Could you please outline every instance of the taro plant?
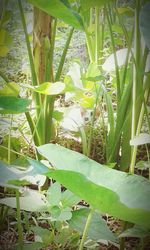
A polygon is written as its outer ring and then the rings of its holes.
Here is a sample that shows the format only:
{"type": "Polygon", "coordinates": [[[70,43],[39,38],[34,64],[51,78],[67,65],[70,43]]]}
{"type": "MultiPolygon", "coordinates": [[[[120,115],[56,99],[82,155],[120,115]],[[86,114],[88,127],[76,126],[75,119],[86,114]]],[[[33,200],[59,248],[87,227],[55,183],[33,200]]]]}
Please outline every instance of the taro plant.
{"type": "MultiPolygon", "coordinates": [[[[140,12],[142,9],[141,16],[143,16],[142,20],[148,20],[144,17],[148,14],[143,11],[147,9],[145,7],[142,11],[143,3],[137,0],[133,8],[126,7],[122,8],[115,2],[111,1],[103,2],[93,1],[84,3],[84,1],[73,1],[74,5],[65,5],[62,1],[58,1],[55,4],[55,8],[59,2],[63,10],[60,14],[59,8],[54,10],[52,2],[47,2],[47,4],[41,1],[29,1],[46,12],[56,17],[60,18],[67,23],[84,31],[86,36],[86,41],[89,58],[88,79],[92,87],[95,84],[96,89],[100,89],[101,95],[103,95],[106,103],[108,115],[108,125],[106,141],[106,148],[107,162],[116,162],[122,170],[128,169],[131,161],[130,170],[133,169],[135,158],[135,150],[132,150],[129,142],[135,135],[137,130],[139,131],[142,125],[142,116],[147,113],[145,105],[148,99],[149,88],[148,83],[149,79],[148,68],[148,50],[141,37],[142,27],[145,23],[141,25],[140,18],[140,12]],[[113,78],[116,90],[115,101],[118,107],[114,108],[114,100],[111,101],[110,95],[107,90],[107,80],[109,77],[113,78]],[[105,62],[103,58],[105,55],[104,50],[108,43],[111,47],[112,55],[111,54],[105,62]],[[124,21],[127,14],[130,16],[130,25],[124,21]],[[138,111],[135,116],[136,106],[138,111]],[[79,8],[79,14],[75,11],[79,8]],[[68,15],[64,15],[64,13],[68,13],[68,15]],[[122,49],[118,49],[119,45],[122,49]],[[111,63],[111,68],[109,67],[111,63]]],[[[92,123],[88,148],[85,152],[90,156],[90,148],[92,137],[93,123],[92,123]]],[[[145,31],[146,26],[142,29],[145,31]]],[[[148,30],[146,34],[147,37],[148,30]]]]}
{"type": "Polygon", "coordinates": [[[30,183],[25,180],[31,180],[31,177],[38,174],[38,180],[40,179],[39,174],[45,174],[49,169],[41,163],[31,159],[28,159],[31,165],[27,171],[21,171],[16,169],[16,167],[7,165],[1,163],[1,169],[2,173],[0,185],[6,187],[10,187],[17,190],[17,194],[20,194],[19,200],[14,197],[7,197],[0,200],[0,203],[12,208],[17,208],[18,231],[19,237],[19,249],[24,249],[26,246],[38,249],[42,247],[46,247],[50,246],[57,250],[59,246],[63,249],[70,247],[75,250],[80,245],[80,249],[82,249],[84,242],[87,246],[98,246],[98,242],[105,242],[106,245],[108,241],[115,245],[118,242],[117,237],[108,228],[104,219],[102,219],[101,214],[97,211],[92,211],[93,216],[91,219],[91,225],[90,230],[86,231],[89,227],[86,222],[87,219],[91,212],[90,208],[86,208],[81,205],[76,205],[80,202],[81,198],[68,190],[62,192],[61,185],[57,182],[53,183],[44,194],[34,190],[29,190],[16,186],[21,185],[26,185],[30,183]],[[34,232],[36,241],[27,243],[23,241],[23,234],[20,217],[20,210],[25,210],[23,211],[40,213],[40,215],[34,220],[35,226],[31,226],[28,231],[30,232],[34,232]],[[44,228],[38,225],[38,222],[47,222],[47,228],[44,228]],[[83,233],[83,237],[81,243],[80,242],[80,237],[83,233]]]}
{"type": "MultiPolygon", "coordinates": [[[[30,159],[28,159],[32,167],[27,171],[20,171],[15,174],[15,169],[8,166],[1,165],[2,171],[2,178],[3,186],[14,185],[17,183],[16,178],[22,180],[27,178],[27,175],[35,175],[36,173],[44,175],[57,181],[65,186],[68,190],[64,192],[61,191],[61,187],[56,181],[47,191],[47,203],[45,198],[40,199],[43,195],[37,193],[36,205],[33,203],[34,210],[40,208],[50,212],[50,218],[48,213],[42,215],[41,219],[45,218],[46,220],[55,221],[64,219],[68,221],[70,227],[78,231],[82,234],[82,239],[78,248],[82,250],[88,238],[98,241],[102,239],[117,243],[117,238],[107,229],[105,222],[101,220],[97,212],[106,213],[122,220],[135,224],[138,231],[135,232],[134,228],[120,235],[120,238],[125,237],[131,230],[131,235],[138,235],[138,237],[142,238],[149,234],[150,220],[149,202],[150,184],[148,180],[143,177],[118,171],[98,163],[81,154],[51,143],[38,147],[39,153],[45,157],[50,162],[52,167],[47,167],[40,162],[30,159]],[[90,208],[83,208],[79,206],[78,210],[72,211],[69,207],[79,201],[83,199],[90,204],[90,208]],[[82,223],[78,221],[82,219],[82,223]],[[100,225],[98,222],[98,216],[100,225]],[[96,229],[96,232],[92,230],[96,229]]],[[[24,197],[20,197],[20,207],[26,210],[31,209],[28,202],[26,202],[29,198],[34,199],[28,195],[24,197]]],[[[1,203],[12,207],[16,206],[14,198],[4,198],[1,203]]],[[[41,234],[37,227],[36,233],[41,234]]],[[[28,193],[35,196],[33,191],[28,193]]]]}

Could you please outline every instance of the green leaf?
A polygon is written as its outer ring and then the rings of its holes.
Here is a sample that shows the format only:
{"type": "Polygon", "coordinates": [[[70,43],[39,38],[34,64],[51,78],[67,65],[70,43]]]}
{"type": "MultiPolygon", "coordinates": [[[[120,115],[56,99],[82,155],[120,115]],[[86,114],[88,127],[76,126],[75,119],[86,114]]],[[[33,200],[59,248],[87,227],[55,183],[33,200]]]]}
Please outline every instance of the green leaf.
{"type": "Polygon", "coordinates": [[[63,118],[64,114],[65,113],[57,110],[54,110],[53,113],[53,117],[56,121],[60,122],[63,118]]]}
{"type": "Polygon", "coordinates": [[[52,241],[52,237],[53,237],[49,230],[45,228],[43,228],[39,226],[32,226],[31,229],[34,233],[35,235],[40,236],[40,237],[42,241],[42,246],[45,247],[43,246],[47,247],[52,241]]]}
{"type": "Polygon", "coordinates": [[[61,82],[49,83],[51,82],[46,82],[42,84],[41,84],[33,90],[35,91],[41,93],[39,94],[50,95],[57,95],[61,93],[62,93],[62,92],[65,88],[65,84],[61,82]]]}
{"type": "MultiPolygon", "coordinates": [[[[37,191],[33,190],[25,190],[23,194],[23,198],[22,196],[19,198],[20,202],[20,209],[23,210],[33,212],[46,211],[47,209],[47,204],[45,198],[46,197],[37,191]]],[[[15,208],[16,208],[16,198],[14,197],[10,197],[8,198],[4,198],[0,199],[0,204],[3,204],[10,207],[15,208]]]]}
{"type": "Polygon", "coordinates": [[[145,229],[140,227],[140,226],[135,225],[135,226],[126,230],[118,236],[121,238],[122,237],[134,237],[143,239],[144,238],[148,236],[149,234],[150,236],[150,232],[149,231],[145,229]]]}
{"type": "Polygon", "coordinates": [[[68,190],[66,190],[66,191],[62,193],[62,196],[61,201],[62,205],[64,208],[67,207],[71,207],[77,204],[81,201],[81,199],[73,193],[68,190]]]}
{"type": "Polygon", "coordinates": [[[85,0],[87,1],[83,0],[80,0],[82,8],[85,9],[89,9],[93,7],[102,7],[106,4],[114,1],[112,0],[85,0]]]}
{"type": "Polygon", "coordinates": [[[24,98],[18,98],[14,96],[0,96],[0,113],[3,114],[16,114],[24,112],[27,112],[28,111],[27,107],[30,105],[31,101],[31,100],[24,98]]]}
{"type": "Polygon", "coordinates": [[[142,34],[147,47],[150,49],[150,31],[149,27],[150,21],[150,2],[148,2],[148,4],[147,2],[141,10],[140,15],[140,30],[142,34]]]}
{"type": "Polygon", "coordinates": [[[16,96],[16,98],[19,94],[20,89],[18,85],[19,84],[17,84],[14,82],[10,82],[6,84],[3,88],[4,89],[0,89],[0,95],[7,96],[16,96]]]}
{"type": "MultiPolygon", "coordinates": [[[[97,241],[103,239],[103,240],[107,240],[115,242],[117,241],[117,239],[113,233],[111,232],[106,223],[104,219],[103,220],[101,216],[99,213],[95,212],[92,217],[91,224],[90,222],[90,227],[88,231],[87,236],[91,239],[97,241]]],[[[83,234],[88,215],[89,215],[89,209],[85,208],[83,208],[72,212],[72,217],[70,221],[69,220],[69,225],[75,230],[83,234]]]]}
{"type": "Polygon", "coordinates": [[[132,146],[136,146],[145,144],[149,144],[150,142],[150,135],[145,133],[142,133],[132,139],[131,141],[130,139],[130,145],[132,146]]]}
{"type": "Polygon", "coordinates": [[[38,250],[42,248],[43,244],[40,242],[34,242],[30,243],[25,243],[23,246],[23,250],[38,250]]]}
{"type": "Polygon", "coordinates": [[[52,221],[63,221],[70,220],[72,216],[71,208],[69,207],[64,207],[66,208],[55,206],[51,208],[50,211],[52,215],[51,220],[52,221]]]}
{"type": "Polygon", "coordinates": [[[49,144],[38,147],[38,151],[51,162],[54,167],[59,170],[49,171],[48,176],[55,179],[62,184],[72,192],[83,199],[96,209],[100,210],[102,212],[107,213],[116,217],[123,220],[132,222],[146,227],[150,227],[150,201],[148,198],[150,195],[150,184],[148,180],[140,176],[132,175],[126,173],[111,169],[96,162],[83,155],[60,146],[51,144],[49,144]]]}
{"type": "Polygon", "coordinates": [[[92,78],[90,77],[94,78],[98,78],[99,80],[100,75],[100,71],[98,67],[97,63],[93,63],[93,62],[89,64],[86,75],[86,78],[92,78]]]}
{"type": "Polygon", "coordinates": [[[47,191],[47,199],[50,204],[50,206],[52,206],[59,205],[61,198],[61,185],[57,182],[55,182],[55,183],[51,185],[47,191]]]}
{"type": "Polygon", "coordinates": [[[60,19],[64,21],[66,23],[74,27],[75,28],[83,30],[83,23],[81,17],[77,12],[72,9],[71,8],[70,6],[66,5],[64,0],[48,0],[50,1],[44,0],[29,0],[29,2],[38,8],[42,9],[44,11],[48,14],[55,17],[60,19]]]}

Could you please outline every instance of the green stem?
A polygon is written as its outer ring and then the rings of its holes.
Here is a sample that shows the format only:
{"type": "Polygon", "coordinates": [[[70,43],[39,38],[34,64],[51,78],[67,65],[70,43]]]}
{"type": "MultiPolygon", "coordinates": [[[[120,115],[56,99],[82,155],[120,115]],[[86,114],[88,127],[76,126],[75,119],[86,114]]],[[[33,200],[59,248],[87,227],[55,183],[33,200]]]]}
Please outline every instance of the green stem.
{"type": "Polygon", "coordinates": [[[66,56],[70,43],[74,30],[74,28],[71,28],[66,42],[61,58],[59,64],[56,74],[55,78],[55,82],[60,80],[61,75],[65,60],[66,56]]]}
{"type": "Polygon", "coordinates": [[[94,209],[91,209],[88,216],[85,226],[82,237],[81,242],[79,248],[79,250],[83,250],[85,240],[86,240],[87,235],[91,221],[94,211],[94,209]]]}
{"type": "Polygon", "coordinates": [[[25,18],[22,5],[21,0],[18,0],[18,4],[20,12],[22,23],[25,36],[26,43],[29,57],[30,64],[32,77],[32,82],[33,86],[39,85],[38,84],[38,82],[36,73],[34,63],[32,52],[31,45],[30,47],[30,42],[28,34],[27,29],[25,18]]]}
{"type": "Polygon", "coordinates": [[[31,131],[32,137],[33,135],[35,145],[37,146],[41,145],[41,142],[40,137],[37,130],[34,122],[29,112],[26,112],[25,115],[29,125],[31,131]]]}
{"type": "Polygon", "coordinates": [[[108,25],[110,33],[111,40],[113,51],[114,56],[115,68],[116,75],[117,87],[117,100],[118,106],[116,107],[119,107],[119,105],[121,97],[120,81],[119,69],[118,64],[117,56],[115,47],[115,43],[112,29],[112,25],[110,19],[109,12],[108,12],[106,7],[106,11],[105,11],[108,23],[108,25]]]}
{"type": "MultiPolygon", "coordinates": [[[[18,152],[12,149],[10,149],[10,152],[12,152],[20,156],[25,157],[25,155],[18,152]]],[[[4,146],[0,145],[0,148],[4,148],[2,149],[8,150],[8,148],[4,146]]]]}
{"type": "MultiPolygon", "coordinates": [[[[46,96],[45,99],[44,103],[44,107],[45,125],[45,143],[47,143],[49,142],[51,137],[52,123],[52,117],[54,106],[55,97],[51,96],[46,96]],[[50,129],[47,129],[48,128],[50,129]]],[[[53,63],[54,55],[55,39],[56,35],[57,19],[54,19],[53,22],[52,29],[51,40],[49,56],[49,63],[47,67],[45,68],[48,68],[49,74],[46,76],[48,77],[47,80],[49,80],[49,79],[53,82],[54,82],[53,71],[53,63]]]]}
{"type": "Polygon", "coordinates": [[[23,250],[23,231],[21,221],[21,214],[20,205],[19,194],[19,190],[16,190],[16,202],[17,214],[17,218],[18,232],[18,236],[19,246],[20,250],[23,250]]]}
{"type": "Polygon", "coordinates": [[[87,138],[86,133],[84,127],[80,127],[79,129],[81,136],[82,144],[82,148],[83,154],[87,156],[88,155],[88,151],[87,138]]]}
{"type": "MultiPolygon", "coordinates": [[[[140,40],[139,23],[139,18],[140,4],[140,0],[136,0],[135,20],[135,52],[136,68],[134,65],[133,78],[132,96],[132,121],[131,136],[132,140],[135,136],[136,132],[136,84],[142,79],[139,79],[139,75],[140,67],[139,62],[140,64],[140,40]]],[[[133,146],[135,147],[132,147],[132,154],[130,168],[130,173],[134,173],[135,164],[137,151],[137,146],[133,146]]]]}
{"type": "MultiPolygon", "coordinates": [[[[94,48],[93,47],[91,35],[89,32],[87,27],[86,26],[84,27],[86,38],[86,40],[87,48],[89,56],[90,62],[95,62],[94,48]]],[[[91,7],[90,12],[90,22],[89,24],[90,26],[93,25],[92,19],[93,17],[92,18],[93,13],[93,9],[91,7]]]]}
{"type": "Polygon", "coordinates": [[[98,65],[99,55],[99,44],[100,46],[99,35],[100,32],[99,27],[99,9],[100,8],[96,7],[95,12],[95,61],[98,65]]]}
{"type": "MultiPolygon", "coordinates": [[[[34,63],[32,52],[32,51],[28,34],[27,29],[25,18],[21,2],[21,0],[18,0],[18,4],[20,12],[23,28],[25,36],[26,43],[28,52],[29,59],[31,71],[32,79],[32,84],[33,86],[37,86],[38,84],[38,82],[35,68],[34,63]]],[[[42,104],[41,95],[38,93],[34,92],[34,94],[36,105],[36,112],[38,118],[40,113],[42,108],[42,104]]],[[[43,144],[44,142],[44,127],[43,122],[44,118],[43,115],[43,111],[40,120],[38,124],[38,128],[37,128],[40,139],[42,142],[43,144]]]]}

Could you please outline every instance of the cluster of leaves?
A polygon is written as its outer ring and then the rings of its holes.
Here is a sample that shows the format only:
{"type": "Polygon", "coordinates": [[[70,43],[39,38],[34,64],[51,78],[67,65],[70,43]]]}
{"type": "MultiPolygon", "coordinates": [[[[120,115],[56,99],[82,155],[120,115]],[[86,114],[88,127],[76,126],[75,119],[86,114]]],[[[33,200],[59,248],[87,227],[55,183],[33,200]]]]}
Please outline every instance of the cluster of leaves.
{"type": "MultiPolygon", "coordinates": [[[[90,154],[92,133],[97,105],[100,100],[105,99],[108,113],[107,118],[110,127],[107,132],[107,161],[113,163],[118,160],[120,142],[122,145],[122,164],[127,163],[121,169],[126,169],[131,159],[127,154],[133,146],[133,161],[135,155],[134,151],[138,145],[150,143],[149,134],[139,134],[141,126],[141,118],[146,110],[146,103],[150,89],[144,77],[150,78],[145,68],[148,55],[149,41],[148,22],[149,18],[148,11],[150,6],[149,1],[143,8],[140,15],[140,28],[145,40],[145,65],[135,62],[135,75],[139,81],[137,70],[142,68],[144,73],[142,87],[134,89],[135,78],[129,81],[128,72],[131,77],[131,66],[129,62],[138,60],[138,52],[133,53],[131,46],[116,51],[114,41],[118,41],[116,35],[114,40],[113,33],[117,30],[111,25],[109,13],[107,8],[105,9],[110,32],[113,54],[108,57],[99,69],[98,39],[97,20],[95,11],[95,33],[94,35],[93,22],[89,29],[90,8],[101,8],[112,0],[102,1],[65,1],[59,0],[55,1],[31,0],[29,2],[51,15],[62,20],[74,28],[84,31],[86,35],[90,64],[85,72],[76,62],[70,69],[64,81],[45,82],[39,85],[36,77],[28,36],[25,25],[21,2],[19,2],[29,52],[33,84],[24,86],[31,91],[35,97],[37,116],[37,121],[31,117],[31,100],[19,97],[20,91],[16,83],[8,83],[0,92],[0,114],[16,114],[25,113],[29,123],[34,141],[37,147],[37,156],[42,156],[48,160],[48,167],[39,161],[28,159],[31,167],[26,171],[20,171],[1,162],[0,186],[16,189],[16,197],[10,197],[1,199],[0,203],[13,208],[17,208],[17,213],[20,250],[28,247],[29,243],[23,244],[21,233],[21,226],[19,213],[20,209],[32,212],[39,212],[43,215],[38,219],[48,221],[52,227],[45,229],[38,226],[29,228],[37,236],[35,242],[30,244],[31,249],[38,249],[51,245],[64,248],[70,246],[75,248],[80,244],[79,250],[83,249],[83,245],[90,249],[90,243],[94,248],[98,242],[118,244],[120,238],[133,236],[143,239],[149,235],[150,223],[150,203],[147,198],[150,192],[150,184],[148,180],[142,177],[112,169],[108,166],[104,166],[88,158],[90,154]],[[55,97],[61,94],[71,95],[71,100],[77,102],[86,109],[94,109],[94,115],[88,140],[81,124],[77,126],[81,133],[84,155],[74,152],[57,145],[45,144],[47,121],[53,118],[60,122],[62,116],[62,112],[51,110],[50,115],[46,117],[49,101],[53,107],[55,97]],[[115,218],[136,224],[119,235],[113,234],[102,217],[102,213],[107,213],[115,218]],[[20,186],[29,185],[37,174],[44,177],[37,177],[36,185],[45,180],[45,176],[56,181],[48,189],[44,194],[37,191],[28,190],[21,194],[18,200],[18,189],[21,193],[20,186]],[[116,99],[117,103],[116,114],[117,118],[115,119],[113,104],[105,86],[108,76],[113,78],[114,70],[116,73],[114,79],[117,90],[116,99]],[[135,102],[129,102],[132,86],[134,95],[143,92],[135,102]],[[139,110],[137,116],[131,115],[132,106],[138,104],[139,110]],[[86,201],[91,206],[85,208],[79,205],[80,200],[86,201]],[[131,142],[131,117],[133,125],[132,138],[131,142]],[[62,193],[61,184],[67,189],[62,193]],[[84,235],[80,243],[80,235],[84,235]],[[49,162],[53,167],[49,168],[49,162]],[[44,95],[44,102],[41,100],[44,95]]],[[[116,13],[129,13],[134,12],[129,9],[119,8],[116,13]]],[[[4,47],[4,41],[10,39],[3,39],[1,47],[4,54],[9,50],[4,47]]],[[[8,143],[8,160],[10,163],[10,137],[8,143]]],[[[124,39],[117,44],[123,46],[124,39]]],[[[60,69],[63,65],[59,65],[57,77],[60,69]]],[[[125,30],[124,35],[126,35],[126,28],[122,26],[125,30]]],[[[136,32],[139,34],[139,26],[136,32]]]]}

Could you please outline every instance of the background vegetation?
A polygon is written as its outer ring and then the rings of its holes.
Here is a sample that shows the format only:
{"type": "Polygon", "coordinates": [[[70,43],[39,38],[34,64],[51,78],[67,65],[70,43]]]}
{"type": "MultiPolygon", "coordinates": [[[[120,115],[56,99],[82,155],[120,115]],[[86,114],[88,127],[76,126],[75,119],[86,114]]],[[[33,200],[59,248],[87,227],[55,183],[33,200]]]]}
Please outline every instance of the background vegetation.
{"type": "Polygon", "coordinates": [[[141,0],[131,1],[87,1],[64,1],[60,0],[50,1],[35,0],[25,1],[9,1],[2,1],[0,28],[0,58],[1,62],[0,81],[0,102],[1,124],[0,131],[1,139],[0,144],[1,174],[0,179],[1,193],[0,224],[2,249],[137,249],[149,249],[150,209],[150,202],[148,198],[150,193],[150,161],[149,154],[150,132],[149,112],[150,70],[150,34],[149,30],[150,14],[150,2],[141,0]]]}

